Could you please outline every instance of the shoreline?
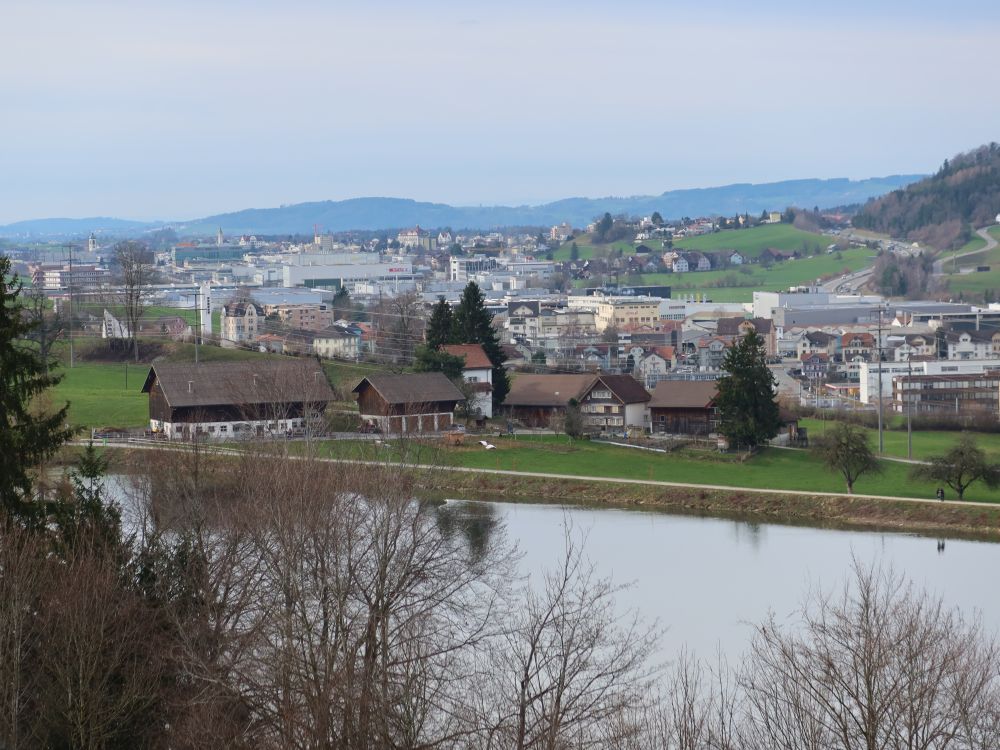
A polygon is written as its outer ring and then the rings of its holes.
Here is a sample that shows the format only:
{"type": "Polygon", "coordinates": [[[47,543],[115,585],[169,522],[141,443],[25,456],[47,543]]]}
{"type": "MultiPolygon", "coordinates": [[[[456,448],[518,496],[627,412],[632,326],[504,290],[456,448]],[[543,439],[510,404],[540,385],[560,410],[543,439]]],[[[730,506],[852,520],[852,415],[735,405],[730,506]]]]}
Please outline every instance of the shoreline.
{"type": "Polygon", "coordinates": [[[419,481],[428,492],[442,497],[442,493],[467,494],[473,499],[519,502],[553,502],[584,507],[602,507],[665,512],[741,520],[849,530],[883,531],[931,536],[937,535],[1000,543],[1000,508],[871,499],[846,495],[813,495],[809,493],[769,493],[756,490],[667,487],[603,480],[598,483],[580,479],[500,475],[466,470],[453,472],[443,467],[432,471],[419,481]]]}

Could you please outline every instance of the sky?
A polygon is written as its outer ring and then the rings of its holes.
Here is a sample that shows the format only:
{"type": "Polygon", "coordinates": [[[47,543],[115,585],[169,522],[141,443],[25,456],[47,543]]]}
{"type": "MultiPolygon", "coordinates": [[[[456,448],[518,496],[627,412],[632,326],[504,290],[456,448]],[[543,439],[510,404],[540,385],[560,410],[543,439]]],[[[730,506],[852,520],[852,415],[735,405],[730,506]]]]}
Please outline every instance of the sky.
{"type": "Polygon", "coordinates": [[[933,171],[948,156],[1000,138],[996,43],[1000,28],[1000,4],[992,0],[847,0],[837,3],[635,0],[543,0],[394,2],[387,0],[142,0],[112,1],[2,0],[0,4],[0,223],[53,216],[180,220],[245,208],[367,196],[394,196],[462,205],[539,203],[571,196],[658,194],[671,189],[813,177],[864,177],[933,171]]]}

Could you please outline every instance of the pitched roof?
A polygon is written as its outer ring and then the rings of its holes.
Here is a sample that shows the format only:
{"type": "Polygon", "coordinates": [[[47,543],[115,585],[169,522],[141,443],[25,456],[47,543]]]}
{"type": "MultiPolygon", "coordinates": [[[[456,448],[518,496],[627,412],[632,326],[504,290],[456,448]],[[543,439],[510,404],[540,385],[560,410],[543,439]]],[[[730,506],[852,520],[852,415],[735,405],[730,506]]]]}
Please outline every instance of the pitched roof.
{"type": "Polygon", "coordinates": [[[676,380],[658,382],[649,403],[650,408],[707,408],[718,395],[717,385],[715,381],[697,381],[676,380]]]}
{"type": "Polygon", "coordinates": [[[510,406],[565,406],[570,399],[579,399],[596,379],[594,375],[586,374],[546,374],[518,373],[511,378],[510,390],[504,403],[510,406]]]}
{"type": "Polygon", "coordinates": [[[438,372],[397,374],[377,373],[367,376],[352,390],[358,394],[367,384],[378,392],[388,404],[416,404],[446,401],[460,401],[464,399],[463,393],[442,373],[438,372]]]}
{"type": "Polygon", "coordinates": [[[739,317],[729,317],[717,319],[717,333],[721,335],[741,335],[740,326],[746,324],[750,324],[759,334],[768,334],[772,331],[773,321],[766,318],[756,318],[750,319],[739,317]]]}
{"type": "Polygon", "coordinates": [[[836,339],[836,336],[820,331],[810,331],[805,334],[804,338],[814,345],[826,346],[836,339]]]}
{"type": "Polygon", "coordinates": [[[598,375],[598,381],[602,383],[625,404],[648,402],[651,397],[648,391],[631,375],[603,375],[598,375]]]}
{"type": "Polygon", "coordinates": [[[440,346],[441,350],[453,356],[463,358],[465,362],[465,369],[492,369],[492,364],[485,352],[483,348],[480,344],[452,344],[440,346]]]}
{"type": "Polygon", "coordinates": [[[240,362],[194,363],[158,363],[151,366],[140,392],[149,393],[154,382],[158,384],[171,408],[229,405],[246,405],[276,403],[327,402],[335,398],[323,369],[314,360],[302,359],[275,360],[260,359],[240,362]]]}

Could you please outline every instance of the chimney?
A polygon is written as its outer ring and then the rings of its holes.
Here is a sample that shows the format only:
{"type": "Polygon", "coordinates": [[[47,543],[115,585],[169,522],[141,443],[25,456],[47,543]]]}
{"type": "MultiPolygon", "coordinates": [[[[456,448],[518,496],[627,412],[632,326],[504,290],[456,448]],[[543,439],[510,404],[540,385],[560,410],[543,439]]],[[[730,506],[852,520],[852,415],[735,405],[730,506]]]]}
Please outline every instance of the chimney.
{"type": "Polygon", "coordinates": [[[193,392],[193,383],[194,381],[189,380],[188,383],[188,392],[191,393],[193,392]]]}

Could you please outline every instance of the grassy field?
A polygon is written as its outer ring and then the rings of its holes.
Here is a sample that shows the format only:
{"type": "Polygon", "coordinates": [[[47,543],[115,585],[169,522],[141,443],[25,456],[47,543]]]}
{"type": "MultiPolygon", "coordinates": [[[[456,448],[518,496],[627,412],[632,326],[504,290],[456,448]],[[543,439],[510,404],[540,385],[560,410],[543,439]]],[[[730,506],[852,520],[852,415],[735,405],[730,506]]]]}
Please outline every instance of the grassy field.
{"type": "MultiPolygon", "coordinates": [[[[583,441],[573,441],[561,436],[520,436],[515,439],[491,438],[498,449],[487,451],[476,443],[459,448],[445,448],[424,454],[428,459],[432,456],[443,465],[562,474],[569,476],[593,476],[640,479],[753,488],[810,491],[844,492],[845,488],[842,478],[832,473],[809,451],[769,449],[744,462],[734,455],[720,455],[710,451],[696,451],[662,454],[583,441]]],[[[855,487],[857,493],[922,498],[933,498],[936,487],[909,479],[910,466],[886,460],[882,475],[861,477],[855,487]]],[[[359,449],[355,443],[334,443],[329,445],[330,456],[359,456],[359,450],[371,456],[377,449],[367,444],[359,449]]],[[[992,491],[975,484],[965,495],[968,500],[1000,502],[1000,490],[992,491]]],[[[393,454],[383,448],[378,453],[383,459],[393,454]]]]}
{"type": "MultiPolygon", "coordinates": [[[[705,294],[710,300],[722,302],[751,302],[753,291],[778,291],[794,285],[814,284],[817,279],[864,268],[871,263],[871,252],[863,248],[855,248],[838,254],[828,254],[785,261],[766,268],[756,264],[733,269],[682,274],[664,273],[641,275],[641,284],[663,284],[671,286],[673,295],[692,293],[705,294]]],[[[591,282],[575,282],[580,287],[591,282]]]]}
{"type": "MultiPolygon", "coordinates": [[[[725,250],[737,250],[743,254],[754,258],[768,248],[791,252],[816,247],[825,249],[835,238],[800,230],[788,224],[761,225],[745,230],[727,230],[679,240],[674,243],[674,249],[709,252],[725,250]]],[[[621,241],[604,245],[594,245],[591,235],[583,234],[576,238],[580,260],[591,259],[597,252],[611,253],[621,249],[625,255],[634,254],[636,245],[645,244],[655,252],[664,252],[662,239],[653,239],[641,242],[629,242],[621,241]]],[[[554,261],[570,261],[572,240],[554,252],[554,261]]]]}
{"type": "MultiPolygon", "coordinates": [[[[946,273],[945,278],[948,285],[948,292],[956,297],[960,294],[967,299],[981,299],[986,290],[992,290],[995,294],[1000,292],[1000,246],[990,251],[965,257],[957,260],[958,267],[965,267],[983,265],[990,266],[990,271],[964,274],[958,273],[946,273]]],[[[977,237],[964,247],[973,250],[986,244],[977,237]]],[[[992,227],[989,232],[991,236],[1000,241],[1000,227],[992,227]]],[[[947,272],[952,270],[952,265],[946,261],[943,265],[943,270],[947,272]]]]}
{"type": "MultiPolygon", "coordinates": [[[[961,433],[957,431],[913,431],[913,458],[919,460],[946,453],[958,439],[961,433]]],[[[907,450],[907,436],[904,423],[896,421],[892,430],[886,429],[883,433],[885,455],[906,458],[907,450]]],[[[996,460],[1000,460],[1000,434],[984,433],[974,433],[976,444],[985,452],[996,460]]],[[[829,420],[806,418],[799,421],[800,426],[807,428],[811,438],[823,435],[828,427],[833,423],[829,420]]],[[[877,429],[866,429],[873,450],[877,445],[877,429]]]]}
{"type": "Polygon", "coordinates": [[[824,250],[836,239],[831,237],[797,229],[789,224],[761,225],[747,230],[729,230],[683,239],[674,243],[676,248],[680,248],[685,250],[710,252],[722,250],[736,250],[745,255],[756,258],[767,248],[771,248],[789,252],[817,247],[824,250]]]}

